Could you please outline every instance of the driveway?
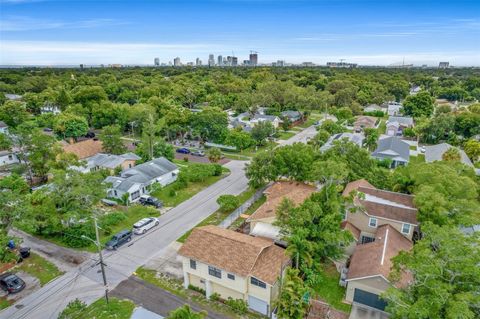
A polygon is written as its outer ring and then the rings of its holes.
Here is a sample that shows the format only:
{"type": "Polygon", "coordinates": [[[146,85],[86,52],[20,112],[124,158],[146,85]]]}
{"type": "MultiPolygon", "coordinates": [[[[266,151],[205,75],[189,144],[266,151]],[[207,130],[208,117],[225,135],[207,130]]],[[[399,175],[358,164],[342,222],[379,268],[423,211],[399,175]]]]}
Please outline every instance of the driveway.
{"type": "Polygon", "coordinates": [[[56,265],[61,271],[69,271],[74,269],[87,260],[92,258],[93,254],[86,252],[79,251],[59,246],[48,241],[37,238],[17,229],[10,230],[9,235],[22,238],[23,241],[21,246],[26,247],[30,247],[32,251],[56,265]]]}
{"type": "Polygon", "coordinates": [[[281,146],[290,145],[297,142],[303,143],[307,143],[308,140],[314,137],[317,133],[316,127],[312,125],[312,126],[309,127],[301,131],[297,134],[286,140],[279,140],[278,142],[278,146],[281,146]]]}
{"type": "MultiPolygon", "coordinates": [[[[224,166],[230,169],[231,173],[227,176],[166,213],[159,218],[161,224],[150,232],[141,236],[137,236],[127,245],[120,248],[116,251],[109,251],[104,253],[108,285],[108,289],[112,290],[121,282],[129,278],[136,269],[158,255],[162,254],[163,249],[208,216],[216,211],[219,206],[216,202],[217,197],[224,194],[238,195],[247,189],[248,181],[244,173],[245,161],[231,161],[224,166]]],[[[0,313],[0,318],[19,319],[33,318],[31,319],[57,318],[58,314],[66,305],[70,301],[78,298],[88,304],[103,296],[104,290],[100,268],[97,260],[89,260],[46,285],[39,290],[22,299],[20,304],[7,308],[0,313]]]]}
{"type": "Polygon", "coordinates": [[[187,300],[181,298],[173,294],[134,276],[132,276],[121,282],[110,294],[110,296],[132,300],[135,304],[165,317],[173,310],[186,304],[189,304],[194,311],[198,312],[204,310],[208,312],[207,318],[218,319],[225,319],[230,317],[214,312],[209,309],[187,300]]]}

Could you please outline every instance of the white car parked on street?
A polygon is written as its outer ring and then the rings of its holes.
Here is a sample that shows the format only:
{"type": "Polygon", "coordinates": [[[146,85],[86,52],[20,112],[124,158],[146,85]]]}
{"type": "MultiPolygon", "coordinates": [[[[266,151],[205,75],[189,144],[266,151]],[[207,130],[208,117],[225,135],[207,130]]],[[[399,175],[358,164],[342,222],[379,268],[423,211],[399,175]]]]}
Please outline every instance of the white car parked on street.
{"type": "Polygon", "coordinates": [[[139,221],[133,225],[134,233],[138,235],[143,234],[144,234],[150,229],[158,225],[160,223],[159,222],[158,218],[150,217],[149,218],[145,218],[139,221]]]}

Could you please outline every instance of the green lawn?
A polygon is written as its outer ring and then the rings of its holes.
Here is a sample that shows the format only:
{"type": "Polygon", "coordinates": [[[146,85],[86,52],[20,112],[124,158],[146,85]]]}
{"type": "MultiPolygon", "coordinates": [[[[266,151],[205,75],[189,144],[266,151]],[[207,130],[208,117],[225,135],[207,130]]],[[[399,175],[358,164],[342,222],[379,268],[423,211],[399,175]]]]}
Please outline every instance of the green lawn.
{"type": "Polygon", "coordinates": [[[411,150],[415,150],[413,151],[417,150],[417,147],[413,145],[410,145],[409,149],[411,150]]]}
{"type": "Polygon", "coordinates": [[[425,162],[425,155],[423,154],[419,154],[416,156],[410,156],[410,164],[423,163],[425,162]]]}
{"type": "Polygon", "coordinates": [[[55,278],[63,274],[56,266],[40,256],[34,253],[31,253],[30,257],[26,258],[19,264],[12,269],[15,272],[19,271],[23,271],[39,279],[41,287],[46,284],[55,278]]]}
{"type": "Polygon", "coordinates": [[[0,310],[4,309],[10,306],[11,304],[12,303],[5,298],[7,297],[1,297],[0,300],[0,310]]]}
{"type": "Polygon", "coordinates": [[[286,140],[294,136],[295,134],[296,133],[281,131],[283,132],[278,133],[278,137],[277,138],[282,140],[286,140]]]}
{"type": "Polygon", "coordinates": [[[107,304],[103,298],[96,301],[92,304],[84,311],[77,317],[80,318],[111,319],[129,319],[131,316],[135,307],[134,303],[128,300],[122,300],[115,298],[109,298],[109,303],[107,304]]]}
{"type": "Polygon", "coordinates": [[[184,201],[190,198],[205,188],[215,183],[221,179],[225,176],[226,172],[221,176],[213,176],[207,177],[204,181],[200,182],[189,182],[187,187],[179,190],[176,190],[174,194],[172,192],[175,188],[175,182],[152,193],[151,195],[161,200],[165,207],[174,207],[178,205],[184,201]]]}
{"type": "Polygon", "coordinates": [[[335,309],[349,313],[351,309],[351,306],[342,302],[344,298],[345,294],[345,289],[339,285],[340,274],[336,270],[335,266],[331,263],[327,265],[325,264],[321,265],[321,270],[317,272],[320,277],[320,281],[317,287],[314,287],[314,291],[318,297],[331,305],[335,309]]]}
{"type": "Polygon", "coordinates": [[[257,148],[254,146],[249,148],[242,151],[241,155],[246,156],[252,157],[258,154],[272,149],[277,146],[277,143],[269,141],[266,145],[257,148]]]}
{"type": "Polygon", "coordinates": [[[386,133],[386,122],[385,120],[381,120],[379,125],[377,129],[378,134],[381,135],[386,133]]]}
{"type": "MultiPolygon", "coordinates": [[[[229,211],[221,211],[219,208],[218,210],[200,222],[193,228],[209,225],[218,225],[227,217],[233,212],[233,210],[229,211]]],[[[239,202],[242,204],[248,199],[253,196],[256,190],[251,187],[244,192],[238,195],[239,202]]],[[[194,229],[190,229],[184,234],[176,240],[179,242],[184,243],[192,231],[194,229]]]]}

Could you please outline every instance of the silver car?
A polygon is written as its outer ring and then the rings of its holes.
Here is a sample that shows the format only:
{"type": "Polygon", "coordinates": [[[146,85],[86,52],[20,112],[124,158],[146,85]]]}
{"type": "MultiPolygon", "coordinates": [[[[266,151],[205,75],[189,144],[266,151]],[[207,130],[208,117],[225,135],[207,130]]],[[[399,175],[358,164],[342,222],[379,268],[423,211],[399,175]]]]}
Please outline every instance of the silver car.
{"type": "Polygon", "coordinates": [[[147,217],[149,218],[144,218],[137,222],[133,225],[133,230],[135,234],[139,235],[144,234],[150,229],[158,225],[160,223],[159,222],[158,218],[152,217],[147,217]]]}

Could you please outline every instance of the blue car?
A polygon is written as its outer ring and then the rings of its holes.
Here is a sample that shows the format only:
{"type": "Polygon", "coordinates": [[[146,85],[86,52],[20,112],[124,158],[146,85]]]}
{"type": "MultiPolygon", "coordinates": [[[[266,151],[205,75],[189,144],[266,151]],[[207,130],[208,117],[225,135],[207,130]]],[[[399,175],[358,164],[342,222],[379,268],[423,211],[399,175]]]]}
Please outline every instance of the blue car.
{"type": "Polygon", "coordinates": [[[187,148],[179,148],[175,151],[178,153],[186,154],[190,154],[190,150],[187,148]]]}

